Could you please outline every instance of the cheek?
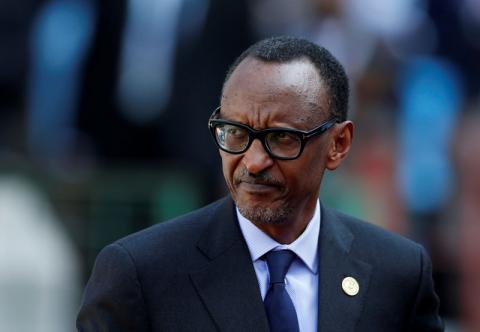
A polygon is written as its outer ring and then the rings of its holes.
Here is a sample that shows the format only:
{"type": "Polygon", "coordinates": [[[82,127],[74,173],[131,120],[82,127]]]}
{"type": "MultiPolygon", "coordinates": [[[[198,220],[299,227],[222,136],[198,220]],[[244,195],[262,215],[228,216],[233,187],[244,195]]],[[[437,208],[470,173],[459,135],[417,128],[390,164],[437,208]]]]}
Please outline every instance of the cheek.
{"type": "Polygon", "coordinates": [[[320,145],[321,141],[317,142],[314,142],[318,144],[312,144],[311,148],[310,153],[305,156],[309,158],[305,162],[305,167],[311,176],[316,179],[321,178],[323,174],[326,167],[326,162],[328,158],[328,151],[327,144],[321,144],[320,145]]]}
{"type": "Polygon", "coordinates": [[[234,155],[226,153],[227,152],[220,151],[220,154],[222,162],[222,168],[224,177],[228,186],[232,189],[233,181],[233,176],[236,169],[240,161],[241,157],[240,155],[234,155]]]}
{"type": "Polygon", "coordinates": [[[284,169],[285,177],[289,179],[289,183],[291,187],[297,191],[303,192],[306,194],[312,191],[316,191],[319,187],[322,179],[325,167],[324,163],[322,162],[321,158],[306,158],[305,160],[301,160],[300,163],[287,169],[284,169]]]}

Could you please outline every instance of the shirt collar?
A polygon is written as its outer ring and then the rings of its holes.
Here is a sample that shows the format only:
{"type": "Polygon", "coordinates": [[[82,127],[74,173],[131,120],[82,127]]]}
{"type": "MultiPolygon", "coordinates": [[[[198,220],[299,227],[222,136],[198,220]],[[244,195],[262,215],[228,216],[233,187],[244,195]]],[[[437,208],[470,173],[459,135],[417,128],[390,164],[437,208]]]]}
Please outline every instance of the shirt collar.
{"type": "Polygon", "coordinates": [[[317,201],[314,214],[303,233],[291,244],[280,244],[265,233],[256,226],[249,220],[244,217],[236,207],[236,212],[240,227],[246,242],[253,262],[256,261],[269,251],[273,250],[288,249],[294,252],[315,275],[318,271],[318,243],[321,219],[319,202],[317,201]]]}

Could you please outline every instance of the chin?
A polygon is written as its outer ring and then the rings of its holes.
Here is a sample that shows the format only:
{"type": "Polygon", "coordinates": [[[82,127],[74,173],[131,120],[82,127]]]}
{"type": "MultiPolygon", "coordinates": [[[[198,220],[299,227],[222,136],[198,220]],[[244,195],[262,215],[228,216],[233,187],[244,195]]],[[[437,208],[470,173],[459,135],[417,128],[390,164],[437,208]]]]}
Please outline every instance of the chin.
{"type": "Polygon", "coordinates": [[[267,205],[259,203],[255,204],[249,204],[241,201],[237,201],[237,206],[240,212],[244,217],[253,222],[257,224],[278,224],[276,225],[285,224],[289,220],[293,210],[292,208],[285,204],[279,204],[277,207],[277,204],[267,206],[267,205]]]}

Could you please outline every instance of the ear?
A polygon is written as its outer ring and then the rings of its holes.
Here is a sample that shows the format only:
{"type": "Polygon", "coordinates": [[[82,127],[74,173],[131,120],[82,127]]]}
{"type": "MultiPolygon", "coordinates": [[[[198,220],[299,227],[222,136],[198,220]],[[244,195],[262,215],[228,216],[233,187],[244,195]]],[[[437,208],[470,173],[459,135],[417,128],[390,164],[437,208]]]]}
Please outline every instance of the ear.
{"type": "Polygon", "coordinates": [[[350,148],[352,142],[353,136],[353,131],[354,127],[352,121],[345,121],[338,124],[333,128],[332,139],[331,144],[327,153],[326,168],[330,170],[335,170],[341,163],[346,157],[350,148]]]}

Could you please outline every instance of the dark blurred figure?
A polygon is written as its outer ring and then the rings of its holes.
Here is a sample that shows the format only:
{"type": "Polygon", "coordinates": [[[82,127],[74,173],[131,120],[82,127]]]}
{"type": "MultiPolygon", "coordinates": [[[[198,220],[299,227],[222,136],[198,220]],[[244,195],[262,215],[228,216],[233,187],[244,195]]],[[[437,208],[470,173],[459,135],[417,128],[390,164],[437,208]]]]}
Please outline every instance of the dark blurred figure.
{"type": "Polygon", "coordinates": [[[31,23],[35,10],[42,1],[24,0],[2,0],[0,4],[0,112],[0,156],[4,153],[10,153],[12,149],[18,149],[22,145],[17,143],[21,137],[18,132],[21,127],[21,110],[23,103],[24,92],[23,88],[25,84],[28,67],[28,37],[31,23]]]}
{"type": "Polygon", "coordinates": [[[458,210],[458,257],[460,276],[460,310],[461,324],[465,331],[480,331],[480,241],[480,224],[479,220],[480,210],[480,177],[479,173],[480,165],[480,125],[480,114],[478,104],[476,110],[465,116],[459,128],[456,147],[456,158],[458,170],[458,194],[457,198],[458,210]]]}
{"type": "Polygon", "coordinates": [[[164,4],[163,13],[153,1],[145,1],[142,8],[132,10],[134,2],[120,1],[101,1],[97,4],[99,17],[93,46],[87,65],[78,123],[80,128],[95,142],[96,153],[105,162],[121,162],[132,160],[147,162],[179,159],[189,163],[195,162],[198,166],[213,165],[212,159],[215,153],[214,149],[201,149],[205,145],[210,144],[207,129],[198,127],[198,123],[203,123],[219,102],[218,91],[227,68],[233,57],[251,41],[248,25],[246,1],[227,2],[217,0],[205,1],[171,0],[169,8],[164,4]],[[140,41],[132,39],[140,28],[138,20],[131,15],[146,13],[149,5],[152,11],[157,10],[157,17],[147,14],[152,24],[146,24],[140,41]],[[177,17],[170,22],[171,26],[158,27],[154,24],[167,9],[177,17]],[[133,92],[135,85],[125,81],[127,77],[145,86],[133,92]],[[148,71],[140,66],[141,62],[151,61],[155,66],[148,71]],[[155,53],[165,58],[163,64],[148,56],[155,53]],[[167,91],[159,91],[157,86],[145,82],[154,82],[158,85],[165,84],[167,91]],[[135,52],[139,55],[136,64],[128,57],[135,52]],[[163,82],[161,75],[168,75],[172,78],[170,82],[163,82]],[[162,28],[167,29],[171,34],[164,36],[160,33],[162,28]],[[154,94],[165,93],[163,100],[154,94]],[[143,73],[133,73],[132,66],[143,73]],[[124,68],[128,61],[134,64],[124,68]],[[157,39],[151,36],[155,30],[157,39]],[[163,49],[168,47],[170,54],[163,49]],[[149,96],[147,89],[152,91],[149,96]]]}
{"type": "Polygon", "coordinates": [[[480,63],[478,60],[480,57],[480,2],[477,0],[463,0],[459,1],[441,0],[430,0],[428,3],[428,10],[430,15],[435,23],[438,35],[438,48],[436,53],[440,56],[448,58],[460,67],[465,80],[468,94],[468,98],[473,98],[480,90],[480,63]]]}

